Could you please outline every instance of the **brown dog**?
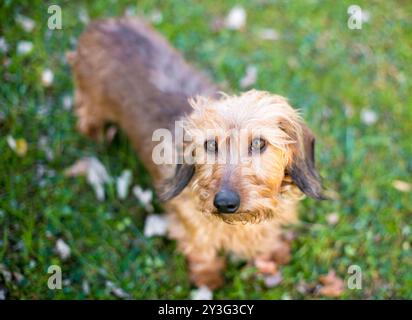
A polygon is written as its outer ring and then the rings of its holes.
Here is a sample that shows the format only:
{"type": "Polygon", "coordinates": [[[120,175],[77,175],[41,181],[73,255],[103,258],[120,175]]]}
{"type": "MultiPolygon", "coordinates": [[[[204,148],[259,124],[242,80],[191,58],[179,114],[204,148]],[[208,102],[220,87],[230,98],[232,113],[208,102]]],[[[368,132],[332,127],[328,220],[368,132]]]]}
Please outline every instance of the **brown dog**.
{"type": "Polygon", "coordinates": [[[274,272],[276,263],[288,262],[289,243],[283,239],[281,226],[296,222],[297,203],[305,194],[317,199],[322,199],[320,181],[314,165],[314,136],[284,97],[253,90],[237,96],[218,94],[217,87],[205,76],[187,64],[182,57],[155,31],[139,19],[120,19],[93,22],[80,38],[77,51],[68,56],[74,71],[76,89],[75,98],[79,130],[91,137],[101,137],[104,124],[108,121],[116,123],[125,131],[153,178],[170,218],[170,236],[178,241],[178,247],[188,259],[191,279],[198,286],[205,285],[212,289],[222,284],[221,273],[225,259],[218,253],[222,251],[259,262],[256,265],[267,272],[274,272]],[[175,132],[175,121],[182,118],[183,134],[192,138],[179,145],[166,145],[165,148],[178,148],[180,154],[192,156],[192,161],[170,164],[155,164],[154,151],[159,142],[153,140],[154,131],[161,128],[175,132]],[[233,131],[245,131],[246,149],[233,138],[233,131]],[[239,153],[243,155],[242,161],[234,161],[239,153]],[[214,161],[202,161],[206,156],[214,161]]]}

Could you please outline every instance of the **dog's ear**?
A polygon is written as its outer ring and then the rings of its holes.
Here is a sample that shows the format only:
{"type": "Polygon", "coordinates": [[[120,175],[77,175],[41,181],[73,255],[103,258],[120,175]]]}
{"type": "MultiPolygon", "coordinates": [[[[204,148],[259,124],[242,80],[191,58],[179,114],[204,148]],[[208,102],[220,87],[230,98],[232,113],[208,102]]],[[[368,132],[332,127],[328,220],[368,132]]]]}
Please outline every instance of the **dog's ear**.
{"type": "Polygon", "coordinates": [[[295,139],[296,143],[293,147],[292,156],[292,160],[287,170],[287,172],[295,183],[303,193],[315,199],[321,200],[325,199],[322,193],[322,186],[319,174],[315,167],[315,138],[311,130],[301,121],[299,121],[298,128],[298,132],[295,131],[291,136],[295,139]]]}
{"type": "Polygon", "coordinates": [[[194,164],[177,164],[175,171],[175,173],[173,177],[167,180],[163,187],[163,191],[159,198],[163,201],[167,201],[179,195],[182,191],[188,184],[192,178],[195,172],[195,168],[194,164]]]}

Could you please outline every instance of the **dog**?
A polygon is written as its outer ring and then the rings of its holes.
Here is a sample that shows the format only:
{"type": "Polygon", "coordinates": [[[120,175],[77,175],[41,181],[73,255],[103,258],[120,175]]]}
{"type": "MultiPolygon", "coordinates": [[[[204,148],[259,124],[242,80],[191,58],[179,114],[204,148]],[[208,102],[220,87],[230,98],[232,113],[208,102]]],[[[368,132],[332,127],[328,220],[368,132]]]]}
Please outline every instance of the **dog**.
{"type": "Polygon", "coordinates": [[[76,50],[68,55],[74,76],[76,113],[78,118],[78,129],[87,136],[98,139],[104,137],[104,127],[107,122],[116,123],[126,133],[138,155],[151,175],[170,222],[169,236],[177,241],[177,249],[187,257],[190,280],[198,287],[205,286],[213,290],[222,285],[226,254],[231,254],[254,263],[264,273],[276,273],[277,265],[287,263],[290,258],[290,240],[284,236],[283,226],[297,222],[297,205],[305,195],[317,199],[323,199],[321,181],[315,166],[315,138],[296,110],[290,106],[286,98],[263,91],[253,90],[236,95],[223,94],[207,76],[193,67],[159,34],[140,18],[119,18],[92,22],[81,36],[76,50]],[[153,158],[153,151],[160,143],[153,138],[155,130],[162,128],[173,131],[180,120],[183,133],[193,139],[180,144],[179,154],[190,154],[194,161],[158,164],[153,158]],[[245,130],[246,148],[242,148],[244,161],[232,161],[240,146],[230,138],[234,130],[245,130]],[[206,155],[216,161],[201,161],[206,155]],[[224,154],[226,161],[220,161],[224,154]],[[253,136],[251,132],[259,132],[253,136]]]}

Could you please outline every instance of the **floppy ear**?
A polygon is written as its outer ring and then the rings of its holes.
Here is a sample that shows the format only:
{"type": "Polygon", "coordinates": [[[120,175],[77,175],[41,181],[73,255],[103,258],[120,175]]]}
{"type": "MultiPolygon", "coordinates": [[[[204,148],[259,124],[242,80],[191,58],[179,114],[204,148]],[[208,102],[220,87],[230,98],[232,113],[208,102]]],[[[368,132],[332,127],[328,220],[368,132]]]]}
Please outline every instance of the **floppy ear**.
{"type": "Polygon", "coordinates": [[[193,176],[195,172],[195,168],[194,164],[177,164],[174,176],[166,181],[163,192],[160,196],[161,201],[167,201],[179,195],[182,191],[188,184],[193,176]]]}
{"type": "Polygon", "coordinates": [[[322,187],[320,177],[315,167],[315,138],[312,132],[304,123],[300,121],[298,126],[301,128],[300,132],[295,132],[293,135],[297,142],[293,149],[293,156],[292,161],[287,170],[293,181],[303,193],[315,199],[321,200],[326,198],[322,194],[322,187]]]}

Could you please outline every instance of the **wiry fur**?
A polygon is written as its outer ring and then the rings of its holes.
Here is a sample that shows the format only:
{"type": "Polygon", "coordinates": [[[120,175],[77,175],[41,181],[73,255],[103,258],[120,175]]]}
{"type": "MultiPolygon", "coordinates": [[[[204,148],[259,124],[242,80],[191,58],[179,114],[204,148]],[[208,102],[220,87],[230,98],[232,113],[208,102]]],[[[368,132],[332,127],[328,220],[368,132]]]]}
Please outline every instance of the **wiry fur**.
{"type": "Polygon", "coordinates": [[[70,56],[75,77],[77,112],[81,131],[94,137],[100,131],[105,121],[115,121],[127,133],[140,157],[153,177],[156,186],[164,191],[165,208],[170,217],[170,236],[177,240],[179,250],[188,258],[191,280],[198,286],[205,285],[213,289],[221,284],[224,259],[220,252],[232,253],[246,259],[262,258],[286,264],[289,257],[289,243],[282,238],[282,226],[297,222],[297,203],[305,193],[315,198],[321,198],[320,180],[314,167],[314,138],[298,114],[283,97],[254,90],[235,96],[217,94],[217,89],[206,77],[188,65],[178,53],[159,35],[140,20],[121,19],[98,22],[91,25],[81,38],[76,52],[70,56]],[[176,172],[173,177],[170,166],[158,166],[152,161],[151,152],[155,144],[151,139],[153,131],[159,128],[172,128],[176,119],[184,119],[184,131],[193,139],[184,145],[183,152],[191,152],[197,160],[204,158],[204,141],[211,133],[222,147],[228,143],[216,157],[226,156],[230,160],[236,160],[236,153],[242,148],[229,138],[229,131],[246,130],[249,141],[257,134],[268,142],[266,149],[259,155],[245,155],[246,161],[207,163],[196,160],[194,164],[184,163],[175,167],[176,172]],[[239,211],[234,214],[219,214],[213,206],[213,198],[223,185],[229,185],[239,193],[241,199],[239,211]]]}

